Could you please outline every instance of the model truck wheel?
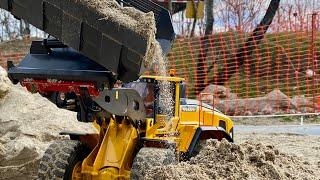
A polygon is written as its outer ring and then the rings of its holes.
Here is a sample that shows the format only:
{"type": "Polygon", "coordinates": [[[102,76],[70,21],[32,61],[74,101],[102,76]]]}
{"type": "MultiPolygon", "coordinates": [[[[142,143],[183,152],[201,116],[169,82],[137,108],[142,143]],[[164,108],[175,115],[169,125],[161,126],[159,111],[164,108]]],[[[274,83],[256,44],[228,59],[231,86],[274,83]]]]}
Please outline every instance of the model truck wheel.
{"type": "Polygon", "coordinates": [[[84,144],[79,141],[69,140],[59,140],[61,141],[56,141],[49,146],[46,151],[40,162],[38,173],[38,179],[74,179],[81,176],[81,163],[86,156],[88,155],[90,151],[88,149],[84,144]]]}
{"type": "Polygon", "coordinates": [[[140,149],[140,150],[134,159],[132,166],[131,173],[131,179],[134,180],[144,179],[145,174],[146,174],[149,169],[155,166],[174,164],[177,162],[174,150],[170,149],[154,148],[145,147],[140,149]]]}

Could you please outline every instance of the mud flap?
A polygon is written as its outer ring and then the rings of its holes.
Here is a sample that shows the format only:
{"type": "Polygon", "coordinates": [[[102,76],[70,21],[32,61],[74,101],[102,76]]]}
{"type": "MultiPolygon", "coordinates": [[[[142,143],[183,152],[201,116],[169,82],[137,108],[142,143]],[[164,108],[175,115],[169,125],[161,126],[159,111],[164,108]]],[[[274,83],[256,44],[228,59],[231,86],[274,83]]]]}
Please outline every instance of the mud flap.
{"type": "Polygon", "coordinates": [[[99,134],[92,134],[84,132],[74,131],[63,131],[59,133],[59,135],[63,135],[71,137],[70,138],[70,140],[75,140],[80,141],[85,144],[92,150],[98,143],[99,141],[99,134]]]}

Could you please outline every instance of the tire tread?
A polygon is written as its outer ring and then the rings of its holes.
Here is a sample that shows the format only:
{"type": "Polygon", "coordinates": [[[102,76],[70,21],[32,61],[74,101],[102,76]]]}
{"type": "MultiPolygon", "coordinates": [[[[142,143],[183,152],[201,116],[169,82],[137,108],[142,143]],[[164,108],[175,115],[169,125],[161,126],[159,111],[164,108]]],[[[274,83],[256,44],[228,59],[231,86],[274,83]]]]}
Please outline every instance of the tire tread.
{"type": "Polygon", "coordinates": [[[66,174],[67,168],[73,163],[71,162],[76,154],[77,153],[82,151],[86,148],[84,144],[79,141],[71,140],[59,140],[54,142],[47,148],[47,149],[44,154],[44,155],[40,161],[38,172],[38,179],[68,179],[66,178],[66,174]]]}

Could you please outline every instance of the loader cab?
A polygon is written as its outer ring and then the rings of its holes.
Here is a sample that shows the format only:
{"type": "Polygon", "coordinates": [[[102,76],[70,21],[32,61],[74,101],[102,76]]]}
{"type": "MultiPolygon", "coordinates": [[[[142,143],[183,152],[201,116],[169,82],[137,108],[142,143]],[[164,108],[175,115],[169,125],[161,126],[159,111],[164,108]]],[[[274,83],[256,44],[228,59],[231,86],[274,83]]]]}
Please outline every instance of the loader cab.
{"type": "Polygon", "coordinates": [[[171,77],[153,76],[142,76],[139,80],[134,82],[128,83],[123,86],[126,88],[131,88],[136,90],[140,95],[143,99],[146,111],[146,117],[151,118],[155,120],[157,115],[165,115],[167,119],[171,119],[171,118],[179,116],[180,104],[180,98],[181,94],[180,94],[184,79],[182,78],[171,77]]]}

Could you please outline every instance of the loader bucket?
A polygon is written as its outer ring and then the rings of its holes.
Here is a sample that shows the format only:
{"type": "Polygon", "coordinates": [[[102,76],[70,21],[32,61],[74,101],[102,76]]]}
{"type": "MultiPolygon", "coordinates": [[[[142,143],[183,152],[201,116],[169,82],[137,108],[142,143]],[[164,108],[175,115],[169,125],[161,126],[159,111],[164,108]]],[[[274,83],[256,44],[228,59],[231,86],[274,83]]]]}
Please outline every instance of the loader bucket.
{"type": "MultiPolygon", "coordinates": [[[[103,18],[103,16],[95,11],[74,0],[0,0],[0,8],[8,10],[17,18],[23,19],[54,37],[64,44],[70,47],[84,55],[110,71],[117,76],[117,79],[127,82],[136,80],[145,69],[146,55],[151,45],[150,40],[144,37],[140,34],[131,29],[126,28],[107,19],[103,18]]],[[[174,37],[174,33],[171,21],[170,15],[167,10],[148,0],[144,1],[136,0],[122,0],[123,6],[130,6],[146,13],[152,11],[155,17],[157,30],[156,34],[156,38],[172,41],[174,37]]]]}

